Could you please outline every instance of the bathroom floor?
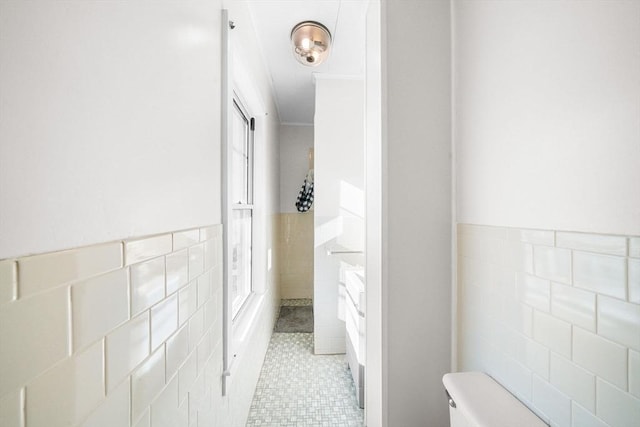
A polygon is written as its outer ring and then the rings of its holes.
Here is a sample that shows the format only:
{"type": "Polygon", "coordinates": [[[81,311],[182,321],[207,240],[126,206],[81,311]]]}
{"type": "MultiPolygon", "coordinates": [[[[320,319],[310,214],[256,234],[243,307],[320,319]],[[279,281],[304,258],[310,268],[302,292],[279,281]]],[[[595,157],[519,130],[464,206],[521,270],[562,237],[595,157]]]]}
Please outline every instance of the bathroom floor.
{"type": "Polygon", "coordinates": [[[285,333],[273,332],[249,413],[247,427],[261,426],[278,427],[363,427],[363,410],[358,407],[355,396],[355,387],[344,355],[313,355],[313,333],[285,333]]]}
{"type": "Polygon", "coordinates": [[[299,332],[312,333],[314,326],[312,299],[283,299],[281,302],[280,310],[278,319],[274,328],[274,332],[299,332]]]}

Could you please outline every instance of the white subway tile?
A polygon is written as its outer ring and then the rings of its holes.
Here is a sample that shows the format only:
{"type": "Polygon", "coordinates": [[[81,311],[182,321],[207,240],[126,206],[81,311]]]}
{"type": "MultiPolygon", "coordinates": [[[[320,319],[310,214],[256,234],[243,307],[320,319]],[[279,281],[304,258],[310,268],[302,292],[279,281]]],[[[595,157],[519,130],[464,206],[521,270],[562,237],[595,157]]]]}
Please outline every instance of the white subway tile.
{"type": "Polygon", "coordinates": [[[495,291],[500,296],[508,298],[517,298],[517,276],[523,273],[516,273],[513,269],[503,268],[494,265],[491,269],[491,276],[495,291]]]}
{"type": "Polygon", "coordinates": [[[612,296],[623,299],[626,297],[626,259],[622,257],[618,257],[581,252],[573,252],[573,285],[591,290],[598,293],[612,296]]]}
{"type": "Polygon", "coordinates": [[[204,334],[203,337],[197,347],[197,355],[198,367],[204,366],[213,352],[213,336],[211,330],[207,330],[204,334]]]}
{"type": "Polygon", "coordinates": [[[637,427],[640,416],[640,400],[604,381],[599,378],[597,380],[597,405],[596,414],[603,420],[612,426],[621,427],[637,427]]]}
{"type": "Polygon", "coordinates": [[[131,314],[135,315],[148,308],[164,298],[165,294],[165,259],[161,257],[142,263],[131,266],[131,314]]]}
{"type": "Polygon", "coordinates": [[[161,347],[154,353],[139,367],[133,372],[131,377],[132,385],[132,408],[131,412],[132,420],[138,420],[154,399],[163,388],[165,384],[165,356],[164,347],[161,347]]]}
{"type": "Polygon", "coordinates": [[[128,273],[126,269],[120,269],[104,275],[73,285],[71,289],[73,330],[73,343],[74,351],[85,347],[103,337],[110,331],[128,319],[129,311],[129,304],[128,273]]]}
{"type": "Polygon", "coordinates": [[[176,413],[176,418],[173,425],[169,427],[197,427],[198,422],[200,422],[204,425],[210,425],[214,424],[213,418],[206,419],[207,417],[204,410],[198,412],[198,420],[190,420],[190,406],[188,401],[184,401],[178,409],[176,413]]]}
{"type": "Polygon", "coordinates": [[[198,244],[200,245],[193,246],[189,248],[189,280],[192,280],[204,272],[204,244],[198,244]]]}
{"type": "Polygon", "coordinates": [[[639,398],[640,398],[640,353],[633,350],[629,350],[629,364],[628,375],[629,379],[628,388],[630,393],[639,398]]]}
{"type": "Polygon", "coordinates": [[[205,241],[204,246],[204,269],[209,270],[213,268],[218,265],[217,262],[217,254],[218,250],[217,243],[217,239],[213,239],[205,241]]]}
{"type": "Polygon", "coordinates": [[[533,244],[538,245],[542,245],[553,246],[555,242],[555,236],[553,231],[538,230],[511,229],[509,232],[509,239],[533,244]]]}
{"type": "Polygon", "coordinates": [[[153,427],[182,427],[178,418],[178,378],[176,377],[170,381],[157,398],[151,405],[151,418],[153,427]]]}
{"type": "Polygon", "coordinates": [[[217,249],[216,252],[216,260],[215,265],[217,266],[221,266],[223,261],[223,249],[222,236],[220,231],[218,235],[218,236],[215,237],[215,244],[217,249]]]}
{"type": "Polygon", "coordinates": [[[595,411],[595,376],[566,359],[552,352],[550,362],[550,380],[551,384],[580,404],[592,412],[595,411]]]}
{"type": "Polygon", "coordinates": [[[597,314],[598,318],[598,334],[639,351],[640,349],[640,305],[602,296],[598,296],[597,314]]]}
{"type": "Polygon", "coordinates": [[[0,261],[0,305],[6,303],[16,300],[17,296],[17,263],[12,260],[0,261]]]}
{"type": "Polygon", "coordinates": [[[629,256],[632,257],[636,258],[640,258],[640,237],[631,237],[629,240],[629,256]]]}
{"type": "Polygon", "coordinates": [[[508,326],[508,323],[504,323],[501,321],[497,321],[496,324],[499,325],[495,334],[503,334],[502,339],[496,340],[500,343],[496,345],[502,348],[505,356],[511,357],[528,366],[526,363],[526,342],[529,338],[520,333],[517,332],[508,326]]]}
{"type": "Polygon", "coordinates": [[[190,391],[189,396],[190,404],[194,404],[193,405],[197,411],[201,411],[206,409],[210,404],[210,393],[208,392],[208,388],[205,383],[205,375],[199,375],[193,385],[190,391]]]}
{"type": "MultiPolygon", "coordinates": [[[[214,293],[217,292],[222,292],[223,286],[222,287],[223,281],[223,271],[218,262],[217,267],[213,268],[210,272],[212,279],[212,290],[214,293]]],[[[313,284],[311,282],[311,290],[313,284]]]]}
{"type": "Polygon", "coordinates": [[[596,331],[596,294],[573,287],[560,284],[553,283],[551,287],[551,312],[554,316],[571,323],[592,331],[596,331]]]}
{"type": "Polygon", "coordinates": [[[179,291],[179,325],[182,325],[194,314],[197,307],[197,283],[198,282],[194,281],[188,285],[184,288],[179,291]]]}
{"type": "Polygon", "coordinates": [[[530,244],[517,241],[506,241],[504,244],[504,259],[501,261],[509,268],[519,272],[525,272],[533,275],[533,246],[530,244]]]}
{"type": "Polygon", "coordinates": [[[519,362],[509,357],[505,357],[502,362],[505,372],[504,380],[510,391],[522,399],[531,400],[532,375],[531,371],[519,362]]]}
{"type": "Polygon", "coordinates": [[[621,236],[605,235],[591,234],[567,232],[556,232],[556,246],[560,247],[592,252],[596,252],[613,255],[622,256],[626,256],[627,244],[626,237],[621,236]]]}
{"type": "Polygon", "coordinates": [[[128,378],[123,382],[114,390],[106,398],[91,414],[81,425],[81,427],[125,427],[129,426],[130,401],[130,382],[128,378]]]}
{"type": "Polygon", "coordinates": [[[627,348],[612,342],[592,333],[583,330],[579,328],[574,328],[573,333],[573,359],[576,363],[617,386],[627,389],[627,348]]]}
{"type": "Polygon", "coordinates": [[[208,311],[207,305],[205,305],[205,327],[209,327],[212,332],[212,345],[214,346],[214,350],[222,341],[222,315],[221,304],[219,311],[217,307],[218,305],[217,301],[221,301],[221,294],[216,293],[215,299],[215,303],[213,304],[214,310],[208,311]],[[213,319],[213,322],[210,326],[207,322],[208,319],[213,319]],[[217,314],[217,318],[213,317],[217,314]],[[213,315],[208,314],[213,312],[213,315]]]}
{"type": "Polygon", "coordinates": [[[173,251],[177,251],[181,249],[187,248],[196,244],[200,242],[200,233],[199,229],[194,229],[173,233],[173,251]]]}
{"type": "Polygon", "coordinates": [[[571,250],[541,246],[534,246],[534,269],[535,275],[544,278],[565,283],[571,283],[571,250]]]}
{"type": "Polygon", "coordinates": [[[0,399],[0,420],[3,426],[12,427],[24,427],[24,421],[23,411],[24,403],[24,389],[16,389],[11,392],[0,399]]]}
{"type": "Polygon", "coordinates": [[[151,415],[150,417],[151,408],[147,408],[142,414],[138,420],[132,420],[133,422],[133,427],[151,427],[151,415]]]}
{"type": "Polygon", "coordinates": [[[83,352],[61,363],[37,378],[33,382],[28,384],[26,390],[26,418],[29,426],[66,427],[79,423],[93,410],[104,397],[103,362],[103,342],[100,341],[83,352]]]}
{"type": "Polygon", "coordinates": [[[166,255],[166,292],[168,296],[183,286],[188,283],[188,264],[189,260],[188,255],[188,251],[186,249],[166,255]]]}
{"type": "Polygon", "coordinates": [[[157,236],[135,240],[126,241],[124,244],[124,249],[125,265],[135,264],[151,258],[155,258],[170,253],[172,250],[172,234],[164,234],[157,236]]]}
{"type": "Polygon", "coordinates": [[[211,278],[210,274],[206,273],[197,278],[197,304],[199,308],[201,306],[210,299],[212,290],[211,283],[211,278]]]}
{"type": "Polygon", "coordinates": [[[195,313],[189,320],[189,347],[190,351],[195,349],[201,338],[204,332],[204,310],[199,308],[195,313]]]}
{"type": "MultiPolygon", "coordinates": [[[[476,234],[471,234],[463,238],[460,242],[459,250],[462,255],[471,259],[488,262],[492,261],[491,252],[489,245],[490,239],[481,236],[476,234]]],[[[296,257],[296,253],[292,251],[287,258],[288,260],[296,257]]]]}
{"type": "Polygon", "coordinates": [[[532,400],[534,405],[539,409],[553,422],[563,426],[570,426],[571,418],[571,403],[570,398],[548,383],[535,375],[533,377],[533,396],[532,400]]]}
{"type": "Polygon", "coordinates": [[[205,303],[204,308],[204,326],[205,330],[211,327],[218,317],[219,312],[218,312],[216,307],[217,303],[217,293],[212,295],[211,299],[205,303]]]}
{"type": "Polygon", "coordinates": [[[149,355],[150,331],[149,312],[144,312],[121,326],[106,337],[106,372],[107,390],[112,390],[140,363],[149,355]]]}
{"type": "Polygon", "coordinates": [[[57,289],[26,299],[17,301],[0,307],[0,341],[2,348],[0,355],[0,397],[22,386],[42,372],[69,355],[70,339],[68,332],[69,306],[69,291],[66,287],[57,289]]]}
{"type": "Polygon", "coordinates": [[[548,348],[528,338],[525,338],[524,347],[524,354],[521,358],[528,367],[534,372],[546,380],[549,380],[549,364],[550,352],[548,348]]]}
{"type": "Polygon", "coordinates": [[[640,304],[640,259],[628,259],[628,279],[629,301],[635,303],[640,304]]]}
{"type": "Polygon", "coordinates": [[[92,277],[122,267],[122,246],[120,242],[92,246],[22,258],[18,260],[19,270],[19,286],[18,293],[20,298],[64,284],[92,277]]]}
{"type": "MultiPolygon", "coordinates": [[[[459,223],[457,225],[457,234],[460,235],[464,235],[471,234],[475,225],[471,224],[459,223]]],[[[285,225],[290,221],[289,216],[291,215],[285,214],[280,214],[281,216],[281,225],[283,228],[287,226],[285,225]]],[[[283,235],[286,233],[282,233],[283,235]]]]}
{"type": "Polygon", "coordinates": [[[571,358],[571,325],[568,323],[538,311],[534,311],[533,332],[534,339],[540,343],[548,347],[552,350],[568,358],[571,358]]]}
{"type": "Polygon", "coordinates": [[[151,337],[152,351],[164,343],[164,342],[169,336],[175,332],[178,326],[178,294],[173,295],[155,306],[151,310],[151,327],[152,335],[151,337]]]}
{"type": "Polygon", "coordinates": [[[519,331],[523,333],[529,337],[533,337],[533,314],[534,310],[530,307],[523,304],[519,304],[519,316],[515,324],[519,331]]]}
{"type": "Polygon", "coordinates": [[[215,226],[207,226],[209,227],[204,227],[200,229],[200,241],[204,241],[212,239],[217,235],[217,231],[215,226]]]}
{"type": "Polygon", "coordinates": [[[187,396],[188,391],[189,392],[195,381],[198,373],[197,368],[197,351],[192,351],[180,369],[178,374],[179,380],[179,398],[178,402],[182,402],[187,396]]]}
{"type": "Polygon", "coordinates": [[[517,277],[519,300],[524,303],[532,307],[542,311],[549,312],[550,302],[550,282],[530,275],[520,273],[517,277]]]}
{"type": "MultiPolygon", "coordinates": [[[[478,237],[483,240],[494,239],[506,240],[509,232],[507,228],[501,227],[496,227],[489,225],[472,225],[468,230],[467,235],[474,236],[478,237]]],[[[298,224],[298,230],[301,226],[301,224],[298,224]]],[[[300,220],[299,216],[296,220],[300,220]]]]}
{"type": "Polygon", "coordinates": [[[474,286],[481,288],[489,289],[491,286],[491,271],[490,266],[488,263],[469,258],[463,257],[460,266],[460,275],[459,279],[463,286],[464,287],[474,286]]]}
{"type": "Polygon", "coordinates": [[[166,378],[170,378],[175,374],[186,359],[189,353],[189,345],[188,326],[184,326],[167,341],[166,350],[166,378]]]}
{"type": "Polygon", "coordinates": [[[509,298],[505,298],[504,303],[504,317],[509,325],[515,330],[529,337],[533,337],[533,309],[526,305],[518,302],[509,298]]]}
{"type": "Polygon", "coordinates": [[[598,418],[591,412],[582,407],[575,402],[572,402],[572,427],[611,427],[598,418]]]}

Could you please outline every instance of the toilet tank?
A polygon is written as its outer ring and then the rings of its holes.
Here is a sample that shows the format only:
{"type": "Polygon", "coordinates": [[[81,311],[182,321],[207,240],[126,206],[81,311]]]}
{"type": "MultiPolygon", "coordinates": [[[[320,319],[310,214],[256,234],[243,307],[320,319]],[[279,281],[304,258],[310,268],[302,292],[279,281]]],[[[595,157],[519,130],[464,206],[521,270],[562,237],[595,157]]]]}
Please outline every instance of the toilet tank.
{"type": "Polygon", "coordinates": [[[450,373],[443,376],[443,383],[449,397],[451,427],[543,427],[548,426],[509,392],[486,374],[478,372],[463,372],[461,373],[450,373]]]}

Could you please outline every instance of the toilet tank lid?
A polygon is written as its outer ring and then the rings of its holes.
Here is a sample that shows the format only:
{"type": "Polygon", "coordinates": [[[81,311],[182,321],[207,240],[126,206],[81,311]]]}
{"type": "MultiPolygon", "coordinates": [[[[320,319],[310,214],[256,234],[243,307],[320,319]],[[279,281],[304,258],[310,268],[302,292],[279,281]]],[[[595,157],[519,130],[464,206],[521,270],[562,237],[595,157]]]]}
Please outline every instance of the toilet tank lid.
{"type": "Polygon", "coordinates": [[[543,427],[548,426],[509,392],[486,374],[479,372],[446,373],[443,378],[443,384],[456,405],[456,406],[471,423],[480,427],[511,427],[515,426],[530,427],[543,427]]]}

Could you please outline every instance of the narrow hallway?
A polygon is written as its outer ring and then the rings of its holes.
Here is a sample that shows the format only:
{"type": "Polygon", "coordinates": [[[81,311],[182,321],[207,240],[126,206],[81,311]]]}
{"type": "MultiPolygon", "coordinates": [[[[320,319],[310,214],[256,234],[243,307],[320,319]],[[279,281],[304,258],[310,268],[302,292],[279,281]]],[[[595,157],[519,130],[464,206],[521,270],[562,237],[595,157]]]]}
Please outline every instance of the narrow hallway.
{"type": "MultiPolygon", "coordinates": [[[[332,355],[313,355],[313,334],[301,332],[274,332],[271,339],[251,406],[246,427],[262,426],[279,427],[287,426],[324,427],[359,427],[363,426],[363,410],[358,407],[355,395],[355,388],[344,354],[332,355]]],[[[283,300],[283,305],[310,304],[310,300],[283,300]]]]}

